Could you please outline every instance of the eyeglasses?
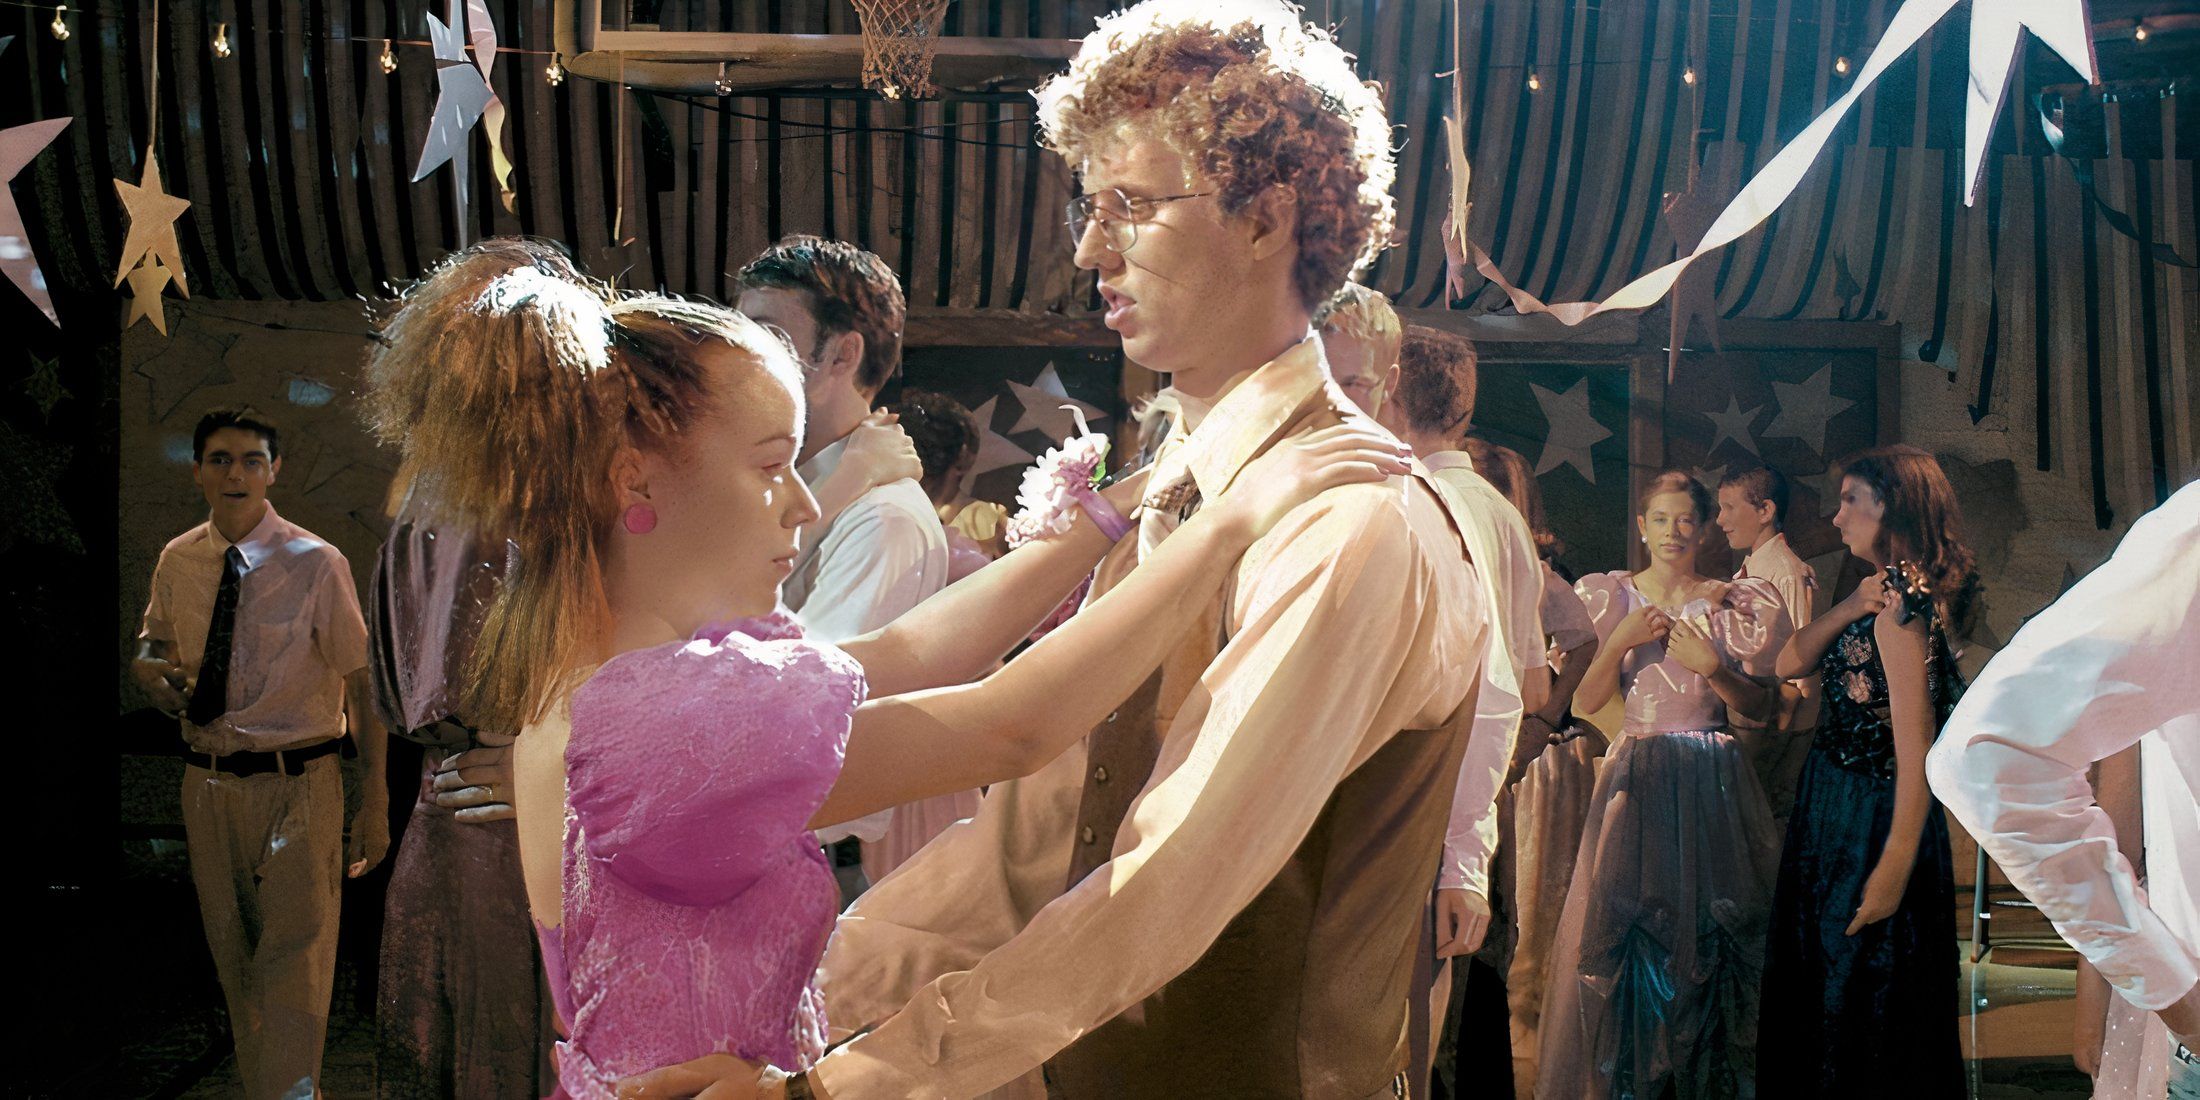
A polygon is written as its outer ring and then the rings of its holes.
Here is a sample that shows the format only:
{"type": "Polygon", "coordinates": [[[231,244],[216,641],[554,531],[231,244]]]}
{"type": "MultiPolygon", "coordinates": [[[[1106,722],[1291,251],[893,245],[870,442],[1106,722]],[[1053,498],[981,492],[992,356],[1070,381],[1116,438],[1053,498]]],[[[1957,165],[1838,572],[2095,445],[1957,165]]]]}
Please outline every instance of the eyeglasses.
{"type": "Polygon", "coordinates": [[[1072,249],[1080,244],[1089,225],[1097,219],[1102,229],[1102,239],[1106,248],[1119,254],[1127,252],[1137,243],[1137,225],[1150,217],[1154,208],[1167,203],[1213,195],[1217,192],[1202,192],[1147,198],[1127,197],[1120,189],[1110,188],[1078,197],[1068,203],[1066,211],[1072,249]]]}

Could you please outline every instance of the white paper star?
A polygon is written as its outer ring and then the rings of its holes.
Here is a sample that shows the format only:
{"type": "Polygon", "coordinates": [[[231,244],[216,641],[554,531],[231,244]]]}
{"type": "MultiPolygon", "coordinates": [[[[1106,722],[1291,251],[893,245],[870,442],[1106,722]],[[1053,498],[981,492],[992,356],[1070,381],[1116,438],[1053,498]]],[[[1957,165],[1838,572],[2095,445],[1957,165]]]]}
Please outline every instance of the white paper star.
{"type": "Polygon", "coordinates": [[[1740,408],[1738,399],[1730,394],[1728,408],[1724,413],[1708,412],[1702,414],[1715,425],[1715,438],[1706,452],[1707,457],[1715,453],[1721,444],[1730,440],[1737,442],[1752,455],[1761,454],[1751,433],[1751,426],[1764,408],[1760,406],[1744,411],[1740,408]]]}
{"type": "Polygon", "coordinates": [[[0,270],[58,327],[58,318],[53,308],[49,289],[31,247],[20,211],[10,187],[16,175],[69,125],[72,118],[58,118],[0,130],[0,270]]]}
{"type": "Polygon", "coordinates": [[[2020,30],[2027,28],[2071,65],[2089,85],[2099,81],[2085,0],[1972,0],[1965,140],[1965,205],[1972,205],[1983,178],[1983,160],[2017,57],[2020,30]]]}
{"type": "Polygon", "coordinates": [[[1771,383],[1779,410],[1777,415],[1764,431],[1766,437],[1780,436],[1801,439],[1808,443],[1814,454],[1823,456],[1827,429],[1831,421],[1842,412],[1854,406],[1857,402],[1831,395],[1833,365],[1829,362],[1802,384],[1775,381],[1771,383]]]}
{"type": "Polygon", "coordinates": [[[436,66],[438,97],[412,182],[418,182],[444,163],[453,164],[461,197],[468,185],[468,149],[471,127],[480,119],[493,96],[479,69],[468,60],[465,47],[461,0],[447,0],[447,23],[431,14],[427,17],[436,66]]]}
{"type": "Polygon", "coordinates": [[[1026,464],[1033,460],[1033,455],[993,429],[993,420],[999,397],[990,399],[973,410],[973,416],[982,433],[980,447],[971,468],[966,474],[960,489],[960,495],[966,497],[972,495],[974,482],[979,475],[1001,468],[1026,464]]]}
{"type": "Polygon", "coordinates": [[[1531,388],[1547,421],[1548,431],[1535,471],[1538,476],[1563,464],[1570,464],[1591,484],[1596,483],[1590,448],[1596,443],[1611,437],[1613,433],[1596,420],[1590,410],[1589,379],[1583,378],[1562,394],[1531,382],[1531,388]]]}
{"type": "Polygon", "coordinates": [[[1056,442],[1076,434],[1075,417],[1061,405],[1073,404],[1083,412],[1088,422],[1093,423],[1106,419],[1107,414],[1097,407],[1070,397],[1060,378],[1056,365],[1050,362],[1042,370],[1031,386],[1011,381],[1006,382],[1023,410],[1009,433],[1014,434],[1035,430],[1040,431],[1056,442]]]}

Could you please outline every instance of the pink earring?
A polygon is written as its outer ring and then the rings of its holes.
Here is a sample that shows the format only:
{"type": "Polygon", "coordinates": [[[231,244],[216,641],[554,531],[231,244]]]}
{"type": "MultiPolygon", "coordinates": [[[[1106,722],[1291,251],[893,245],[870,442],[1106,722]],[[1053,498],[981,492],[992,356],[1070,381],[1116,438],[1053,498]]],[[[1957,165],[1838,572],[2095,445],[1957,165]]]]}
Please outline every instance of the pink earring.
{"type": "Polygon", "coordinates": [[[653,507],[647,503],[638,503],[628,507],[623,516],[623,525],[628,532],[637,535],[649,534],[656,526],[658,517],[653,507]]]}

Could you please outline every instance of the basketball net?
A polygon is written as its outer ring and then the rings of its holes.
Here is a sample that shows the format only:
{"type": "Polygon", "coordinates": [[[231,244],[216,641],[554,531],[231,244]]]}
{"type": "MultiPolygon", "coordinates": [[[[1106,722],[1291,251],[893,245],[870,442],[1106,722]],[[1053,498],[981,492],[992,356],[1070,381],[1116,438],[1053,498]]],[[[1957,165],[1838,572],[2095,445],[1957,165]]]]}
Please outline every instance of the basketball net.
{"type": "Polygon", "coordinates": [[[935,50],[949,0],[853,0],[866,50],[862,75],[863,85],[889,99],[934,97],[938,93],[930,78],[935,50]]]}

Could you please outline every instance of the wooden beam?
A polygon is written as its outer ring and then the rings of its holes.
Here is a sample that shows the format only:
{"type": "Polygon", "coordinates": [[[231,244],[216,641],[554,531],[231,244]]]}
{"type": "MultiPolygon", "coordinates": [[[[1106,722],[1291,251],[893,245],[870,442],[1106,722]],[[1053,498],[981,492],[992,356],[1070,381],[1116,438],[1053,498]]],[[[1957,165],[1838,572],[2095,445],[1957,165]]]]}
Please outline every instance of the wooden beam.
{"type": "Polygon", "coordinates": [[[1105,327],[1099,314],[1072,315],[989,309],[946,309],[911,310],[904,328],[904,346],[928,347],[951,346],[998,347],[1079,347],[1112,348],[1119,346],[1119,337],[1105,327]]]}

